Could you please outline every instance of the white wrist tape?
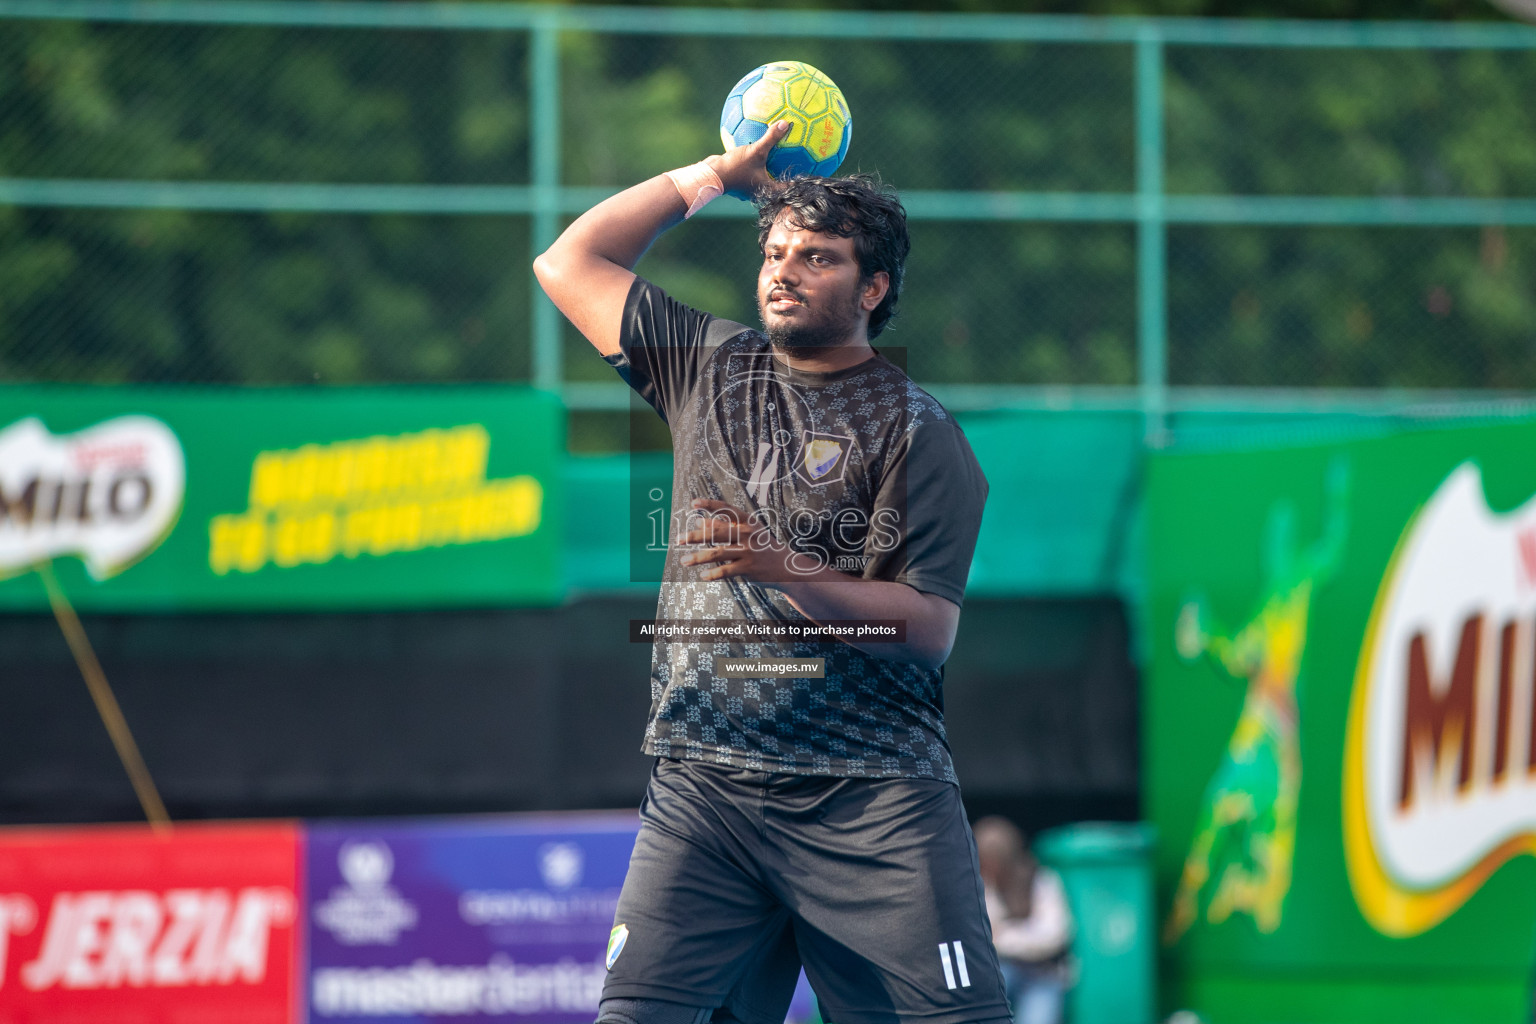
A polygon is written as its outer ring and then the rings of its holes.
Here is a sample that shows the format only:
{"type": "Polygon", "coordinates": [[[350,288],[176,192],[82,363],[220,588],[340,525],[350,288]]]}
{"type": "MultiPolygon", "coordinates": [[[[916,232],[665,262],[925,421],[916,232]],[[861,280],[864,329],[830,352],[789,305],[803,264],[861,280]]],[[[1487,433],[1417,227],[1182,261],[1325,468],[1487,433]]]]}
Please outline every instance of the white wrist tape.
{"type": "Polygon", "coordinates": [[[708,203],[724,194],[725,190],[722,182],[717,173],[706,162],[700,162],[664,173],[673,183],[687,207],[685,219],[690,218],[708,203]]]}

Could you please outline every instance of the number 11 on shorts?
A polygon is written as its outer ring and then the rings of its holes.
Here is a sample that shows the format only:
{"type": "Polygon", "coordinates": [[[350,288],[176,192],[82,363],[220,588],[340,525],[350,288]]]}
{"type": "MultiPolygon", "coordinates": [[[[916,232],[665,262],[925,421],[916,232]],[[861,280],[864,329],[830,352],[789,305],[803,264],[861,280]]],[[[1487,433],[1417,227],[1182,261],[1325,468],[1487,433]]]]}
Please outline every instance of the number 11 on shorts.
{"type": "Polygon", "coordinates": [[[953,990],[957,988],[957,973],[958,975],[958,987],[969,987],[971,983],[967,968],[964,950],[960,940],[955,940],[951,943],[940,943],[938,947],[945,978],[948,989],[953,990]],[[953,957],[950,951],[953,946],[953,957]]]}

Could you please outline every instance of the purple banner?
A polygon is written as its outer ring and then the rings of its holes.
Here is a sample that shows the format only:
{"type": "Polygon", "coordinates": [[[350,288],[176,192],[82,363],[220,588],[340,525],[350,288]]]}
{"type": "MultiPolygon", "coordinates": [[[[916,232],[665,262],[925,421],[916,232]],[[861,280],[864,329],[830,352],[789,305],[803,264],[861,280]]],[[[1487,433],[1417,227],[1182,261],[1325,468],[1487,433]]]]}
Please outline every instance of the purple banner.
{"type": "Polygon", "coordinates": [[[307,830],[309,971],[308,1000],[310,1022],[419,1021],[448,1016],[464,1019],[586,1024],[595,1017],[605,973],[604,958],[615,909],[639,823],[633,812],[505,818],[443,822],[311,824],[307,830]]]}

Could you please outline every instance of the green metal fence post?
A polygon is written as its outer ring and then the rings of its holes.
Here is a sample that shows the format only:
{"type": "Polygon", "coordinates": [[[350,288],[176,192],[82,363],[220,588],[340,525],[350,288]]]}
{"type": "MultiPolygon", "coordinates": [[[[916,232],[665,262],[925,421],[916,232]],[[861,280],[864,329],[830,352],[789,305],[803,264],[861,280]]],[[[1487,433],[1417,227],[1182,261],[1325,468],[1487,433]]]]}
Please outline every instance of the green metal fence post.
{"type": "Polygon", "coordinates": [[[1164,184],[1164,118],[1163,103],[1164,41],[1156,25],[1144,25],[1138,33],[1135,58],[1136,158],[1138,243],[1138,377],[1145,424],[1144,442],[1150,447],[1159,447],[1166,441],[1167,375],[1167,241],[1164,184]]]}
{"type": "MultiPolygon", "coordinates": [[[[532,220],[530,261],[555,241],[559,233],[560,141],[559,54],[559,22],[554,12],[543,12],[530,32],[530,155],[534,205],[532,220]]],[[[536,285],[532,297],[532,379],[536,387],[559,392],[563,378],[562,330],[559,312],[536,285]]]]}

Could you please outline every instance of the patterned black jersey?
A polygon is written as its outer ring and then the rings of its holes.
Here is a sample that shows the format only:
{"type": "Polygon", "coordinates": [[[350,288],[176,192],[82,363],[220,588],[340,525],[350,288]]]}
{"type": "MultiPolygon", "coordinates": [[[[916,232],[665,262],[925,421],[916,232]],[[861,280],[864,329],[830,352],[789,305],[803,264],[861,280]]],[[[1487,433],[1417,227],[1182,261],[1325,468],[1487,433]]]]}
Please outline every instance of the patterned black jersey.
{"type": "MultiPolygon", "coordinates": [[[[960,428],[942,406],[882,355],[837,372],[814,373],[787,367],[759,332],[687,307],[639,278],[627,297],[619,355],[607,357],[625,379],[670,425],[674,450],[672,535],[682,537],[694,498],[717,499],[740,509],[797,552],[795,562],[812,570],[827,566],[857,578],[898,582],[961,604],[988,484],[960,428]]],[[[942,670],[876,657],[842,642],[657,639],[653,650],[651,714],[643,749],[656,756],[702,760],[762,771],[865,777],[920,777],[956,781],[943,726],[942,670]],[[728,678],[715,667],[719,658],[823,658],[825,678],[728,678]]],[[[772,623],[809,623],[777,588],[738,579],[703,582],[673,544],[667,555],[658,606],[658,620],[727,620],[772,623]]]]}

